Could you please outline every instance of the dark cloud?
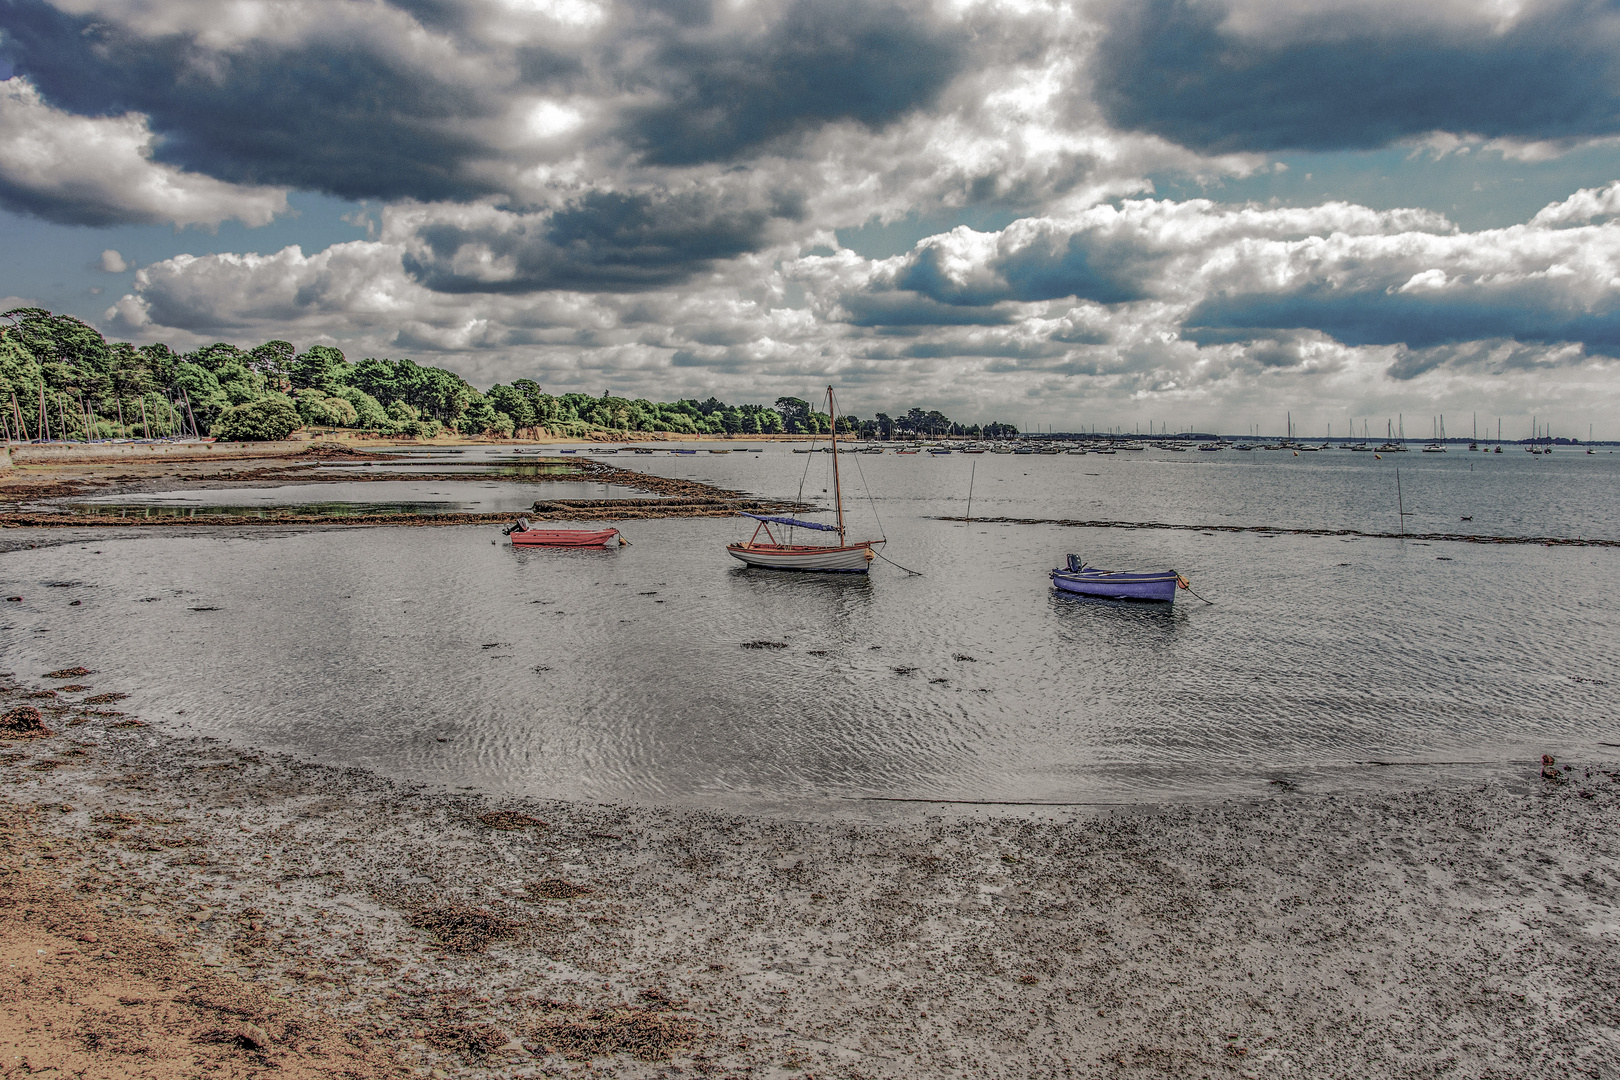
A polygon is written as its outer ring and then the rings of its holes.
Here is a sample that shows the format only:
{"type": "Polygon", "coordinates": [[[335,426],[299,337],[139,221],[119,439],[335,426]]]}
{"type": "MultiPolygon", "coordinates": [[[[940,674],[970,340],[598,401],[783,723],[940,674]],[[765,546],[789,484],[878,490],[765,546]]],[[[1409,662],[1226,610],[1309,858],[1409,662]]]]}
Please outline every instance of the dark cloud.
{"type": "Polygon", "coordinates": [[[19,74],[29,77],[53,105],[84,115],[147,114],[157,139],[156,159],[234,183],[287,185],[352,198],[472,199],[493,192],[489,183],[474,178],[465,165],[484,152],[466,132],[468,121],[489,115],[494,106],[463,87],[448,84],[386,49],[338,39],[289,47],[249,41],[229,50],[208,49],[186,34],[144,39],[110,22],[64,14],[40,0],[0,0],[4,50],[19,74]]]}
{"type": "Polygon", "coordinates": [[[1565,0],[1541,6],[1506,29],[1391,25],[1384,17],[1320,16],[1307,40],[1270,40],[1225,29],[1228,5],[1200,0],[1140,0],[1118,5],[1095,55],[1095,97],[1110,122],[1121,128],[1149,131],[1193,149],[1208,152],[1373,148],[1436,130],[1530,141],[1579,139],[1620,134],[1620,63],[1612,0],[1565,0]]]}
{"type": "Polygon", "coordinates": [[[1550,351],[1543,347],[1523,345],[1514,341],[1484,340],[1424,349],[1403,350],[1386,371],[1395,380],[1407,381],[1441,368],[1483,371],[1498,375],[1513,371],[1534,371],[1547,372],[1555,368],[1579,366],[1591,357],[1583,347],[1550,351]]]}
{"type": "Polygon", "coordinates": [[[435,291],[523,293],[551,289],[591,291],[633,291],[677,283],[721,260],[752,250],[766,243],[768,227],[779,207],[741,206],[708,192],[670,195],[591,193],[572,206],[549,215],[501,215],[482,225],[432,224],[417,230],[418,243],[404,259],[405,270],[416,280],[435,291]],[[500,269],[474,274],[466,266],[495,264],[500,269]]]}
{"type": "Polygon", "coordinates": [[[654,62],[640,73],[645,85],[663,100],[631,112],[622,136],[651,164],[685,165],[736,158],[774,140],[832,122],[853,121],[876,129],[932,101],[962,66],[965,46],[961,36],[935,25],[928,17],[893,4],[845,0],[795,0],[760,34],[694,32],[674,35],[654,50],[654,62]]]}
{"type": "Polygon", "coordinates": [[[1181,336],[1202,345],[1290,336],[1289,331],[1315,329],[1351,346],[1403,344],[1415,349],[1486,339],[1509,339],[1523,343],[1549,344],[1575,341],[1607,348],[1620,347],[1620,317],[1608,310],[1583,310],[1545,288],[1465,289],[1452,296],[1425,293],[1391,294],[1384,291],[1346,291],[1320,285],[1284,295],[1241,295],[1210,298],[1197,305],[1186,317],[1181,336]]]}
{"type": "Polygon", "coordinates": [[[847,292],[839,298],[839,304],[847,313],[846,321],[853,325],[868,327],[910,327],[964,325],[1005,325],[1013,320],[1012,312],[992,306],[971,306],[944,303],[914,292],[888,290],[847,292]]]}
{"type": "MultiPolygon", "coordinates": [[[[70,14],[43,0],[0,0],[0,65],[30,79],[51,106],[83,116],[144,115],[154,136],[155,160],[234,184],[275,185],[357,199],[469,202],[492,195],[525,196],[513,178],[526,151],[514,151],[511,109],[533,90],[613,101],[628,96],[647,103],[621,114],[610,105],[586,142],[611,154],[625,145],[652,165],[683,165],[733,159],[780,138],[845,120],[876,129],[930,102],[963,65],[964,33],[894,0],[791,0],[718,16],[706,0],[674,3],[623,2],[591,33],[515,43],[487,35],[488,13],[472,0],[392,0],[357,24],[334,23],[330,32],[283,41],[254,38],[216,46],[195,30],[151,35],[115,17],[70,14]]],[[[777,208],[776,216],[802,216],[803,195],[797,205],[777,208]]]]}
{"type": "Polygon", "coordinates": [[[1141,236],[1113,237],[1098,229],[1087,229],[1060,237],[1042,237],[1007,254],[999,254],[986,264],[989,274],[959,283],[946,271],[951,252],[944,245],[928,244],[918,248],[895,280],[899,287],[914,290],[946,304],[984,305],[1006,300],[1034,301],[1073,297],[1108,304],[1128,302],[1147,297],[1147,282],[1159,256],[1144,248],[1141,236]]]}

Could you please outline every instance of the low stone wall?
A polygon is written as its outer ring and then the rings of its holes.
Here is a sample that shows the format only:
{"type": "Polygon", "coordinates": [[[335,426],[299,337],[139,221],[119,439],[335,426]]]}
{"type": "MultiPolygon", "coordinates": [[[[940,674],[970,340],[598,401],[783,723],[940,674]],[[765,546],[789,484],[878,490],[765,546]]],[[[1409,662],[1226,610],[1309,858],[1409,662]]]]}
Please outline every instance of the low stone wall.
{"type": "Polygon", "coordinates": [[[258,457],[289,456],[309,451],[313,443],[289,441],[260,442],[175,443],[13,444],[8,447],[9,461],[0,456],[0,468],[12,465],[43,465],[74,462],[101,462],[113,460],[156,460],[179,457],[258,457]]]}

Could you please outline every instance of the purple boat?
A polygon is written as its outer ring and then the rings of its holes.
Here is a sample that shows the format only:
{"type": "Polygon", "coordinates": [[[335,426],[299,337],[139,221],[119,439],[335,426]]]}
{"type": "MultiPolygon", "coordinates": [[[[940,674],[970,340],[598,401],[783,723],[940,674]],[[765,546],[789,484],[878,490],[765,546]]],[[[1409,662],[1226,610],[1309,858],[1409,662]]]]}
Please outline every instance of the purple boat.
{"type": "Polygon", "coordinates": [[[1066,568],[1053,569],[1050,573],[1053,586],[1060,590],[1088,596],[1167,602],[1173,602],[1178,585],[1184,589],[1188,583],[1174,570],[1147,572],[1106,571],[1086,566],[1077,555],[1068,555],[1066,568]]]}

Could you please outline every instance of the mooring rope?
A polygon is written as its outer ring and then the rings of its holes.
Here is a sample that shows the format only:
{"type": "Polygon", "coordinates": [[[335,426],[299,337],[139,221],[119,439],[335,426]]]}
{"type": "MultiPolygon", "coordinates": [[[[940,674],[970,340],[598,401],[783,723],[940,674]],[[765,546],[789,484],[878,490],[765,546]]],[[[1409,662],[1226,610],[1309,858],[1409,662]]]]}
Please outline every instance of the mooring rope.
{"type": "Polygon", "coordinates": [[[912,570],[890,560],[880,552],[872,548],[872,553],[878,558],[893,565],[907,573],[916,576],[925,576],[920,572],[912,570]]]}
{"type": "Polygon", "coordinates": [[[1192,590],[1189,579],[1182,575],[1178,574],[1176,580],[1179,588],[1190,593],[1194,597],[1209,605],[1213,606],[1214,602],[1206,599],[1192,590]]]}

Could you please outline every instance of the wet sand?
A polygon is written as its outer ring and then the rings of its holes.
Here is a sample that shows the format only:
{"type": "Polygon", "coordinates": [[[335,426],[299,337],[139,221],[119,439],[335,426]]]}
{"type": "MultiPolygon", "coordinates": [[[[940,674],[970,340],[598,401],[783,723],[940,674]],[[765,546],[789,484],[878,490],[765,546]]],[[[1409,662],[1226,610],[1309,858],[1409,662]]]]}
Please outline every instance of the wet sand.
{"type": "Polygon", "coordinates": [[[1077,811],[919,808],[914,816],[806,821],[695,810],[518,800],[420,786],[171,734],[121,713],[94,676],[27,672],[5,679],[2,708],[37,707],[50,736],[5,738],[0,750],[0,807],[5,819],[0,936],[7,963],[0,1076],[50,1064],[96,1076],[293,1075],[850,1077],[1620,1077],[1620,765],[1583,761],[1548,782],[1531,762],[1517,775],[1432,769],[1387,792],[1323,793],[1278,786],[1272,799],[1077,811]],[[75,975],[98,963],[92,994],[75,975]],[[147,981],[120,997],[119,979],[147,981]]]}

